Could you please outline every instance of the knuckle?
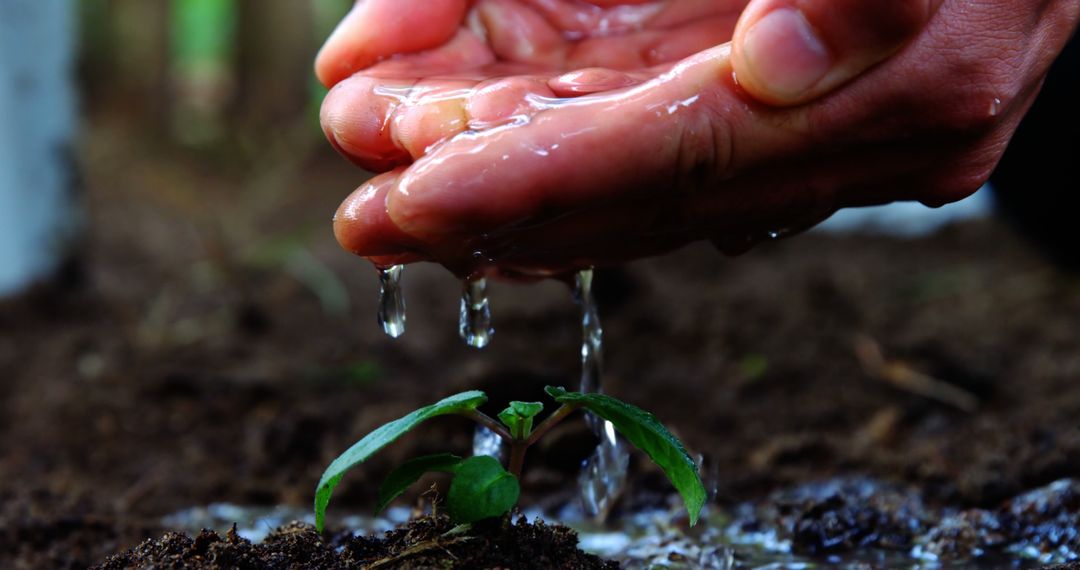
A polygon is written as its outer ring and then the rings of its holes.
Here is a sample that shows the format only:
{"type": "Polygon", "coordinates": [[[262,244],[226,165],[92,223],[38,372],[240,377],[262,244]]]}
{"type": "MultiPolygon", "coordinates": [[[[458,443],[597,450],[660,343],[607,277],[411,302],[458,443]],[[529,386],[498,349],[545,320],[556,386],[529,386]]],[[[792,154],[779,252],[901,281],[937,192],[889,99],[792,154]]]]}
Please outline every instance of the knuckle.
{"type": "Polygon", "coordinates": [[[734,168],[734,131],[727,117],[717,113],[705,113],[683,126],[678,147],[677,171],[674,177],[678,182],[676,187],[682,190],[693,191],[708,187],[717,180],[722,178],[734,168]]]}

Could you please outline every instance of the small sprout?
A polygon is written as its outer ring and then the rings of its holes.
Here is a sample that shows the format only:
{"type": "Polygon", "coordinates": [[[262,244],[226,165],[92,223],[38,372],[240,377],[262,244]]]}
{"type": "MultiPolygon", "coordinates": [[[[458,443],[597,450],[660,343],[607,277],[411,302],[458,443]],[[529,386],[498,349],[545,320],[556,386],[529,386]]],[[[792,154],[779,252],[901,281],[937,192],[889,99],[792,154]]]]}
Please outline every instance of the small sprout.
{"type": "Polygon", "coordinates": [[[492,430],[511,445],[511,456],[508,470],[493,457],[479,456],[466,459],[447,453],[419,457],[408,461],[391,472],[379,488],[378,513],[428,472],[446,472],[452,475],[447,504],[451,519],[459,525],[506,514],[515,506],[520,494],[519,479],[526,450],[555,425],[577,410],[586,410],[608,421],[633,445],[644,452],[662,469],[681,496],[687,508],[691,525],[696,523],[706,495],[696,464],[679,441],[650,413],[614,398],[600,394],[569,392],[562,388],[547,387],[546,392],[561,406],[534,429],[534,419],[544,408],[543,403],[514,401],[497,416],[503,425],[477,410],[488,398],[483,392],[473,391],[457,394],[383,425],[363,438],[332,462],[323,475],[317,488],[315,501],[316,527],[320,532],[324,529],[326,509],[333,491],[347,471],[365,461],[388,444],[429,419],[444,415],[463,415],[492,430]]]}
{"type": "Polygon", "coordinates": [[[510,429],[511,436],[517,439],[526,439],[532,431],[534,417],[540,413],[544,407],[542,403],[538,402],[528,402],[512,401],[507,408],[498,415],[499,420],[510,429]]]}

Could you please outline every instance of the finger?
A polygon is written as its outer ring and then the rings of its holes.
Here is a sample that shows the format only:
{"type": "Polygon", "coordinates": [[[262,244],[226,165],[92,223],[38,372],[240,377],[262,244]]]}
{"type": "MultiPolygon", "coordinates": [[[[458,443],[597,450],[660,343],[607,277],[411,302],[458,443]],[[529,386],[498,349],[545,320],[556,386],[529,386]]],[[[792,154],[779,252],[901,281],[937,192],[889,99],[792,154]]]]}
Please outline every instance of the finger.
{"type": "Polygon", "coordinates": [[[574,37],[583,37],[599,31],[606,33],[619,33],[643,28],[648,21],[662,12],[670,0],[635,1],[627,2],[597,2],[591,3],[574,0],[522,0],[522,3],[534,9],[557,29],[574,37]]]}
{"type": "Polygon", "coordinates": [[[385,205],[387,193],[401,173],[401,169],[379,175],[367,181],[342,202],[333,219],[333,226],[336,239],[342,248],[354,254],[379,260],[388,266],[406,259],[418,259],[422,245],[397,228],[389,218],[385,205]]]}
{"type": "Polygon", "coordinates": [[[482,81],[471,79],[438,79],[416,80],[374,77],[362,73],[345,80],[332,90],[324,101],[321,120],[326,134],[337,149],[362,167],[378,172],[410,163],[428,153],[431,148],[468,130],[483,131],[517,120],[526,119],[537,112],[539,102],[554,99],[554,94],[547,85],[547,77],[518,76],[482,81]]]}
{"type": "MultiPolygon", "coordinates": [[[[595,37],[588,37],[572,42],[567,40],[562,31],[556,29],[535,9],[515,0],[481,0],[475,8],[483,25],[483,33],[499,60],[527,63],[554,69],[577,69],[585,67],[602,67],[630,70],[678,60],[704,49],[729,41],[739,16],[735,10],[714,15],[716,8],[693,19],[688,18],[705,9],[679,13],[667,10],[658,15],[664,18],[665,29],[647,28],[620,34],[605,33],[595,37]]],[[[690,3],[694,7],[699,0],[690,3]]]]}
{"type": "Polygon", "coordinates": [[[724,16],[737,19],[750,0],[681,0],[667,3],[664,8],[647,22],[647,27],[651,29],[666,29],[677,28],[689,23],[697,22],[710,17],[724,16]]]}
{"type": "Polygon", "coordinates": [[[941,0],[753,0],[745,10],[735,31],[733,42],[733,64],[738,82],[753,96],[771,105],[792,105],[809,101],[852,79],[898,50],[925,29],[941,0]]]}
{"type": "Polygon", "coordinates": [[[686,24],[675,29],[663,30],[648,29],[621,35],[592,37],[573,44],[566,66],[570,69],[577,69],[585,67],[603,67],[622,70],[632,70],[677,61],[730,40],[737,21],[737,15],[732,14],[705,18],[699,21],[686,24]]]}
{"type": "Polygon", "coordinates": [[[541,15],[556,29],[574,39],[600,35],[611,35],[627,33],[644,29],[667,29],[674,28],[706,18],[721,15],[738,15],[750,0],[620,0],[584,2],[577,0],[521,0],[522,4],[531,8],[541,15]]]}
{"type": "Polygon", "coordinates": [[[543,16],[533,9],[515,0],[480,0],[476,7],[476,11],[492,50],[502,60],[558,67],[563,65],[569,45],[560,31],[555,29],[543,16]]]}
{"type": "Polygon", "coordinates": [[[316,61],[316,74],[325,86],[330,87],[356,72],[392,55],[418,52],[435,48],[452,39],[464,20],[468,0],[359,0],[334,31],[321,50],[316,61]]]}
{"type": "Polygon", "coordinates": [[[452,40],[436,48],[413,54],[399,55],[390,59],[381,61],[363,70],[364,75],[374,77],[409,78],[437,76],[446,77],[471,72],[492,65],[495,61],[495,56],[484,42],[469,30],[460,29],[452,40]]]}
{"type": "Polygon", "coordinates": [[[411,157],[393,138],[391,124],[395,111],[401,104],[400,98],[383,94],[406,92],[416,84],[417,80],[376,78],[356,75],[336,85],[326,96],[321,106],[320,121],[326,137],[338,152],[363,168],[373,172],[383,172],[411,162],[411,157]]]}

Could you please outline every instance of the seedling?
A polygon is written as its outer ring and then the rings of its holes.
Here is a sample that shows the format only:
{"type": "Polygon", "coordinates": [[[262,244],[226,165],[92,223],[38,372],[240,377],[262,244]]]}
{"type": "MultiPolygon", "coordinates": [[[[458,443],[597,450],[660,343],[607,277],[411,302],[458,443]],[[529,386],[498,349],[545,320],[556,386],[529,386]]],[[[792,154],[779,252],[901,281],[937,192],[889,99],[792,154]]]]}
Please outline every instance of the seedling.
{"type": "Polygon", "coordinates": [[[471,419],[496,433],[509,445],[511,452],[507,470],[497,459],[487,456],[463,458],[448,453],[424,456],[409,460],[391,472],[380,487],[377,510],[381,512],[387,505],[428,472],[445,472],[453,475],[447,498],[447,508],[454,523],[465,524],[505,514],[515,506],[520,495],[519,479],[526,451],[554,426],[578,410],[588,411],[610,423],[633,445],[647,454],[663,471],[681,496],[688,512],[691,525],[695,524],[707,496],[696,465],[683,446],[652,414],[634,406],[603,394],[569,392],[562,388],[547,387],[546,392],[561,406],[534,429],[534,420],[544,407],[540,402],[513,402],[494,419],[479,411],[478,407],[487,401],[487,395],[480,391],[464,392],[419,409],[379,427],[356,443],[330,464],[317,486],[315,501],[316,526],[320,532],[324,529],[325,514],[332,492],[348,471],[362,463],[384,447],[427,420],[443,415],[460,415],[471,419]]]}

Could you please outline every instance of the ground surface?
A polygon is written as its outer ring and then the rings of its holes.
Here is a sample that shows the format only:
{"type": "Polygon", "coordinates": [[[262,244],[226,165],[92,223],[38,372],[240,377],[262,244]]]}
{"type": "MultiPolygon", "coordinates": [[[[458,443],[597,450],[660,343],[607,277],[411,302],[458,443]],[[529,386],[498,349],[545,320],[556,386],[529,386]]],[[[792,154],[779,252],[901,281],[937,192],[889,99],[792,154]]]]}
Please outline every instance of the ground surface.
{"type": "Polygon", "coordinates": [[[193,539],[180,534],[170,533],[157,540],[151,539],[126,553],[112,557],[99,570],[121,570],[131,568],[189,567],[252,570],[280,567],[290,562],[327,570],[354,568],[457,568],[463,570],[481,568],[508,568],[536,570],[616,570],[619,565],[582,552],[577,548],[578,538],[571,529],[540,524],[512,523],[508,520],[490,519],[476,525],[477,535],[453,535],[454,525],[445,517],[425,517],[413,521],[403,528],[389,532],[385,538],[356,537],[350,531],[324,538],[310,525],[292,524],[271,533],[263,542],[254,545],[230,531],[223,538],[212,531],[205,531],[193,539]]]}
{"type": "MultiPolygon", "coordinates": [[[[327,223],[339,197],[360,180],[345,164],[321,154],[280,168],[285,181],[272,184],[151,145],[132,148],[121,132],[100,132],[84,152],[90,230],[83,246],[84,274],[72,288],[44,289],[0,307],[0,568],[84,567],[163,532],[161,516],[211,502],[306,505],[327,461],[372,427],[449,393],[475,388],[488,390],[495,407],[509,399],[540,399],[544,384],[574,385],[580,328],[569,294],[562,285],[494,286],[492,301],[497,335],[484,353],[468,349],[456,338],[457,282],[437,267],[410,268],[405,277],[410,330],[399,342],[384,339],[374,325],[375,273],[334,246],[327,223]]],[[[1020,492],[1080,473],[1080,286],[1040,260],[1003,226],[980,222],[951,229],[927,241],[809,235],[764,246],[734,261],[699,246],[598,277],[607,336],[608,392],[653,411],[708,460],[722,504],[764,497],[776,487],[846,473],[915,485],[928,504],[994,507],[1020,492]]],[[[360,513],[375,501],[372,487],[396,460],[427,452],[468,449],[471,426],[449,418],[428,430],[439,438],[408,437],[349,478],[336,494],[332,510],[360,513]]],[[[557,506],[590,444],[584,428],[570,425],[528,460],[524,502],[557,506]]],[[[632,506],[662,503],[665,489],[656,471],[637,457],[632,465],[632,506]]]]}

